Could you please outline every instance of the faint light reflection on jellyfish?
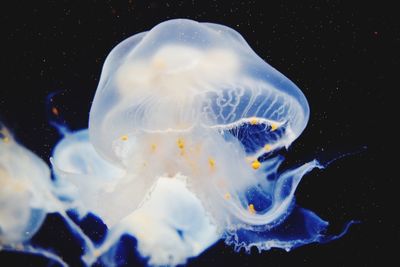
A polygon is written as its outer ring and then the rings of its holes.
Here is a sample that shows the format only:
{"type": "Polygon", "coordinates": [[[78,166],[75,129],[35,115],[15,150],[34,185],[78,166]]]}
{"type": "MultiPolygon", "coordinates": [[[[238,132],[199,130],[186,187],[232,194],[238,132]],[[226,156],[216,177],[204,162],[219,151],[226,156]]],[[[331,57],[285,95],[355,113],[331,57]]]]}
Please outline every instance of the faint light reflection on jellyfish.
{"type": "MultiPolygon", "coordinates": [[[[112,262],[116,242],[125,234],[133,235],[138,240],[138,251],[152,265],[175,265],[185,263],[188,258],[197,256],[221,238],[236,250],[256,248],[260,251],[275,247],[289,250],[295,247],[313,242],[325,242],[342,236],[347,230],[336,236],[325,235],[328,224],[312,212],[295,206],[294,193],[302,177],[311,170],[323,167],[315,160],[298,167],[283,171],[279,168],[284,158],[279,153],[280,148],[288,148],[305,128],[309,117],[309,107],[306,99],[298,87],[256,55],[239,33],[222,25],[179,19],[161,23],[148,32],[139,33],[127,39],[114,48],[106,59],[90,113],[89,129],[66,134],[54,150],[52,160],[55,183],[43,188],[53,188],[64,210],[75,209],[82,217],[90,211],[101,218],[110,230],[102,244],[87,247],[83,260],[89,265],[97,261],[112,262]]],[[[38,202],[38,210],[50,212],[44,202],[38,202]]],[[[28,227],[23,225],[15,231],[16,238],[23,238],[19,231],[28,227]]],[[[33,224],[40,225],[43,214],[33,224]]],[[[40,167],[41,162],[29,169],[40,167]]]]}

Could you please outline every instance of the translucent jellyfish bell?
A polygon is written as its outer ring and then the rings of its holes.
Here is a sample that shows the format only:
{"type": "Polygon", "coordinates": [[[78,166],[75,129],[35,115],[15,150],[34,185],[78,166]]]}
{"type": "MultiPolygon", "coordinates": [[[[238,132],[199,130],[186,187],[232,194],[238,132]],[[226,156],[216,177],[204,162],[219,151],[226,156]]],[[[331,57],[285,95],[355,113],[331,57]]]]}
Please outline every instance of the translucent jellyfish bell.
{"type": "Polygon", "coordinates": [[[51,182],[49,169],[45,162],[28,150],[17,143],[13,138],[6,128],[2,127],[0,122],[0,245],[15,245],[30,239],[36,232],[41,225],[47,212],[51,212],[55,210],[54,199],[51,194],[51,182]]]}
{"type": "MultiPolygon", "coordinates": [[[[192,182],[192,190],[207,199],[217,196],[209,206],[220,205],[222,199],[233,196],[227,209],[246,223],[263,225],[276,219],[286,211],[298,182],[294,182],[287,195],[274,197],[272,192],[266,193],[264,202],[272,202],[270,212],[261,217],[249,215],[246,210],[249,203],[246,192],[261,184],[264,191],[269,191],[276,185],[265,181],[264,167],[269,164],[276,166],[270,170],[276,170],[280,160],[272,159],[262,166],[258,158],[282,146],[288,146],[305,129],[309,114],[308,104],[302,92],[288,79],[257,56],[240,35],[232,29],[216,24],[195,22],[184,18],[161,23],[148,32],[137,34],[115,47],[106,60],[90,114],[89,128],[90,138],[97,151],[106,158],[128,169],[137,184],[146,184],[144,188],[148,188],[162,175],[174,177],[178,172],[188,176],[192,182]],[[209,182],[204,181],[209,176],[209,182]]],[[[227,218],[218,211],[215,216],[227,218]]],[[[276,186],[285,186],[281,180],[276,186]]],[[[308,169],[298,174],[300,178],[308,169]]]]}
{"type": "Polygon", "coordinates": [[[284,125],[282,133],[273,147],[288,146],[304,129],[308,121],[309,107],[303,94],[292,82],[256,55],[239,33],[225,26],[209,23],[201,23],[184,19],[178,19],[161,23],[148,32],[140,33],[129,38],[114,48],[106,60],[90,114],[90,138],[100,153],[113,161],[119,162],[121,150],[126,151],[120,147],[118,141],[123,136],[134,136],[139,131],[189,130],[194,127],[206,126],[211,127],[235,127],[245,122],[253,121],[262,124],[266,130],[284,125]]]}

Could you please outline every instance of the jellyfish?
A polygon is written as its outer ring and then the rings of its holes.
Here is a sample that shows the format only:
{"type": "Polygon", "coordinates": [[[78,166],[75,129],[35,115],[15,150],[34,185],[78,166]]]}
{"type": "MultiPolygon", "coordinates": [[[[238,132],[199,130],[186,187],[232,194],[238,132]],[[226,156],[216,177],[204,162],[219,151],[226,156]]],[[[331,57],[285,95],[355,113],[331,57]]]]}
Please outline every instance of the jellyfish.
{"type": "Polygon", "coordinates": [[[89,126],[84,142],[91,152],[77,151],[84,146],[71,142],[76,150],[67,152],[57,148],[53,160],[57,170],[86,168],[97,175],[90,175],[82,170],[71,179],[67,174],[61,179],[74,182],[76,188],[90,193],[78,198],[79,205],[96,211],[112,230],[102,247],[98,247],[97,255],[103,254],[124,233],[130,233],[138,239],[138,251],[149,259],[149,264],[174,265],[185,263],[187,258],[195,256],[221,238],[237,250],[255,247],[261,251],[276,247],[288,250],[307,243],[326,241],[338,237],[323,235],[328,224],[312,212],[297,206],[294,202],[294,193],[302,177],[312,169],[323,167],[316,159],[296,168],[282,171],[280,165],[284,159],[279,151],[288,147],[305,129],[309,116],[309,106],[301,90],[287,78],[260,58],[237,32],[225,26],[209,23],[200,23],[185,19],[165,21],[147,32],[137,34],[127,39],[114,48],[106,59],[90,113],[89,126]],[[105,165],[121,171],[102,171],[105,165]],[[86,175],[84,180],[75,176],[86,175]],[[97,158],[90,164],[84,162],[97,158]],[[102,161],[102,166],[95,165],[102,161]]]}
{"type": "Polygon", "coordinates": [[[0,250],[24,252],[43,256],[66,267],[65,262],[58,256],[43,249],[33,247],[29,245],[29,240],[34,236],[41,226],[47,214],[59,211],[58,202],[52,191],[52,184],[50,176],[50,170],[46,163],[33,153],[21,145],[17,143],[7,128],[0,123],[0,250]]]}
{"type": "MultiPolygon", "coordinates": [[[[249,253],[254,246],[259,252],[276,247],[287,250],[314,242],[327,242],[338,238],[347,232],[348,224],[342,232],[336,235],[327,234],[328,223],[311,211],[300,207],[295,202],[295,191],[303,176],[313,170],[325,167],[315,160],[287,169],[281,168],[284,157],[280,151],[287,149],[300,135],[307,125],[310,111],[306,97],[298,87],[257,55],[238,32],[226,26],[210,23],[201,23],[186,19],[174,19],[159,24],[147,32],[138,33],[117,45],[106,58],[90,112],[88,129],[73,132],[63,131],[64,136],[54,148],[51,160],[53,177],[51,195],[62,211],[75,210],[81,219],[89,213],[94,213],[107,225],[108,231],[104,240],[99,244],[94,244],[86,237],[86,249],[82,258],[87,265],[100,261],[110,264],[115,263],[115,246],[125,234],[136,237],[138,253],[151,265],[177,265],[186,263],[189,258],[198,256],[220,239],[237,251],[243,250],[249,253]]],[[[38,206],[43,210],[44,203],[38,206]]],[[[76,228],[77,233],[85,235],[76,228]]]]}
{"type": "Polygon", "coordinates": [[[53,210],[52,203],[45,200],[52,197],[48,190],[50,182],[50,170],[45,162],[28,150],[17,143],[6,128],[2,127],[0,133],[0,204],[0,244],[11,244],[29,240],[38,229],[42,222],[46,214],[45,210],[53,210]]]}
{"type": "Polygon", "coordinates": [[[48,214],[59,214],[64,220],[69,230],[79,237],[83,241],[82,246],[87,253],[93,253],[94,248],[92,242],[72,219],[68,216],[67,211],[77,207],[69,201],[73,195],[70,190],[71,186],[66,184],[62,185],[56,183],[52,180],[50,168],[42,159],[26,148],[17,142],[8,129],[0,122],[0,250],[24,253],[36,255],[47,258],[51,263],[56,263],[60,266],[68,266],[61,256],[49,250],[31,243],[31,239],[36,235],[41,228],[48,214]],[[68,198],[63,199],[63,195],[68,198]]]}

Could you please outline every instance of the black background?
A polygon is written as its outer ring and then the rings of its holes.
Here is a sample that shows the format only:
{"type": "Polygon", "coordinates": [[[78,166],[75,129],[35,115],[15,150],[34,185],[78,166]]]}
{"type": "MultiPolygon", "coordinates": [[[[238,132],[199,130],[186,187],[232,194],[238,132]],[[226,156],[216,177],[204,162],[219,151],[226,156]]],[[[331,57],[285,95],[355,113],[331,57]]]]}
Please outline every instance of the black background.
{"type": "MultiPolygon", "coordinates": [[[[19,141],[47,161],[52,148],[59,138],[58,134],[48,123],[48,110],[45,97],[50,93],[60,91],[55,104],[68,125],[73,129],[87,127],[89,111],[105,57],[115,45],[133,34],[147,30],[166,19],[187,18],[226,25],[240,32],[257,54],[298,85],[307,97],[311,108],[310,122],[303,134],[293,145],[288,156],[289,162],[299,163],[316,157],[326,162],[343,154],[351,154],[336,161],[323,171],[315,171],[305,177],[296,194],[298,204],[314,211],[331,224],[331,232],[338,232],[347,221],[354,219],[363,222],[352,227],[346,236],[329,244],[304,246],[289,253],[278,249],[260,254],[255,251],[250,255],[238,253],[220,243],[206,251],[203,256],[189,263],[194,266],[374,266],[394,259],[396,244],[399,240],[399,221],[390,215],[398,212],[398,199],[395,193],[394,182],[399,176],[391,172],[390,153],[398,153],[392,146],[396,137],[394,113],[395,106],[389,105],[389,95],[399,87],[395,80],[399,64],[400,31],[395,7],[383,2],[350,4],[345,1],[189,1],[61,1],[14,1],[1,6],[1,55],[0,118],[14,133],[19,141]]],[[[0,266],[39,265],[39,261],[4,253],[0,254],[0,266]]]]}

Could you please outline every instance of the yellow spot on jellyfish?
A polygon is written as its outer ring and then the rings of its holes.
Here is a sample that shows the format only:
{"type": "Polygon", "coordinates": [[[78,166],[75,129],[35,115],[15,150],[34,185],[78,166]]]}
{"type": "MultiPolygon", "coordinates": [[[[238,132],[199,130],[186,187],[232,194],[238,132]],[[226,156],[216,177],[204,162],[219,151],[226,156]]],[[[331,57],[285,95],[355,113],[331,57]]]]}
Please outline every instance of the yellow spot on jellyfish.
{"type": "Polygon", "coordinates": [[[213,158],[209,158],[208,161],[209,164],[211,169],[215,169],[215,160],[213,158]]]}
{"type": "Polygon", "coordinates": [[[253,169],[257,170],[258,169],[260,168],[261,164],[257,159],[253,161],[251,165],[253,169]]]}
{"type": "Polygon", "coordinates": [[[121,140],[123,141],[127,141],[128,140],[128,136],[127,135],[123,135],[122,137],[121,135],[121,140]]]}
{"type": "Polygon", "coordinates": [[[249,204],[248,209],[248,210],[251,214],[255,214],[256,212],[256,211],[253,204],[249,204]]]}
{"type": "Polygon", "coordinates": [[[230,193],[226,192],[228,193],[225,193],[224,197],[226,200],[230,200],[231,196],[230,193]]]}
{"type": "Polygon", "coordinates": [[[265,144],[264,146],[264,150],[267,152],[271,151],[272,147],[270,144],[265,144]]]}
{"type": "Polygon", "coordinates": [[[278,127],[278,124],[274,123],[272,123],[271,126],[271,131],[275,131],[278,127]]]}
{"type": "Polygon", "coordinates": [[[185,144],[185,143],[183,139],[181,138],[180,137],[177,141],[178,148],[182,150],[183,148],[184,150],[185,144]]]}
{"type": "MultiPolygon", "coordinates": [[[[4,143],[8,143],[9,141],[9,139],[7,129],[4,128],[0,128],[0,138],[4,143]]],[[[1,124],[0,126],[1,127],[1,124]]]]}
{"type": "Polygon", "coordinates": [[[155,144],[151,144],[151,151],[154,152],[156,151],[157,147],[157,145],[155,144]]]}
{"type": "Polygon", "coordinates": [[[256,125],[258,123],[258,119],[254,117],[252,119],[251,117],[250,124],[252,125],[256,125]]]}

